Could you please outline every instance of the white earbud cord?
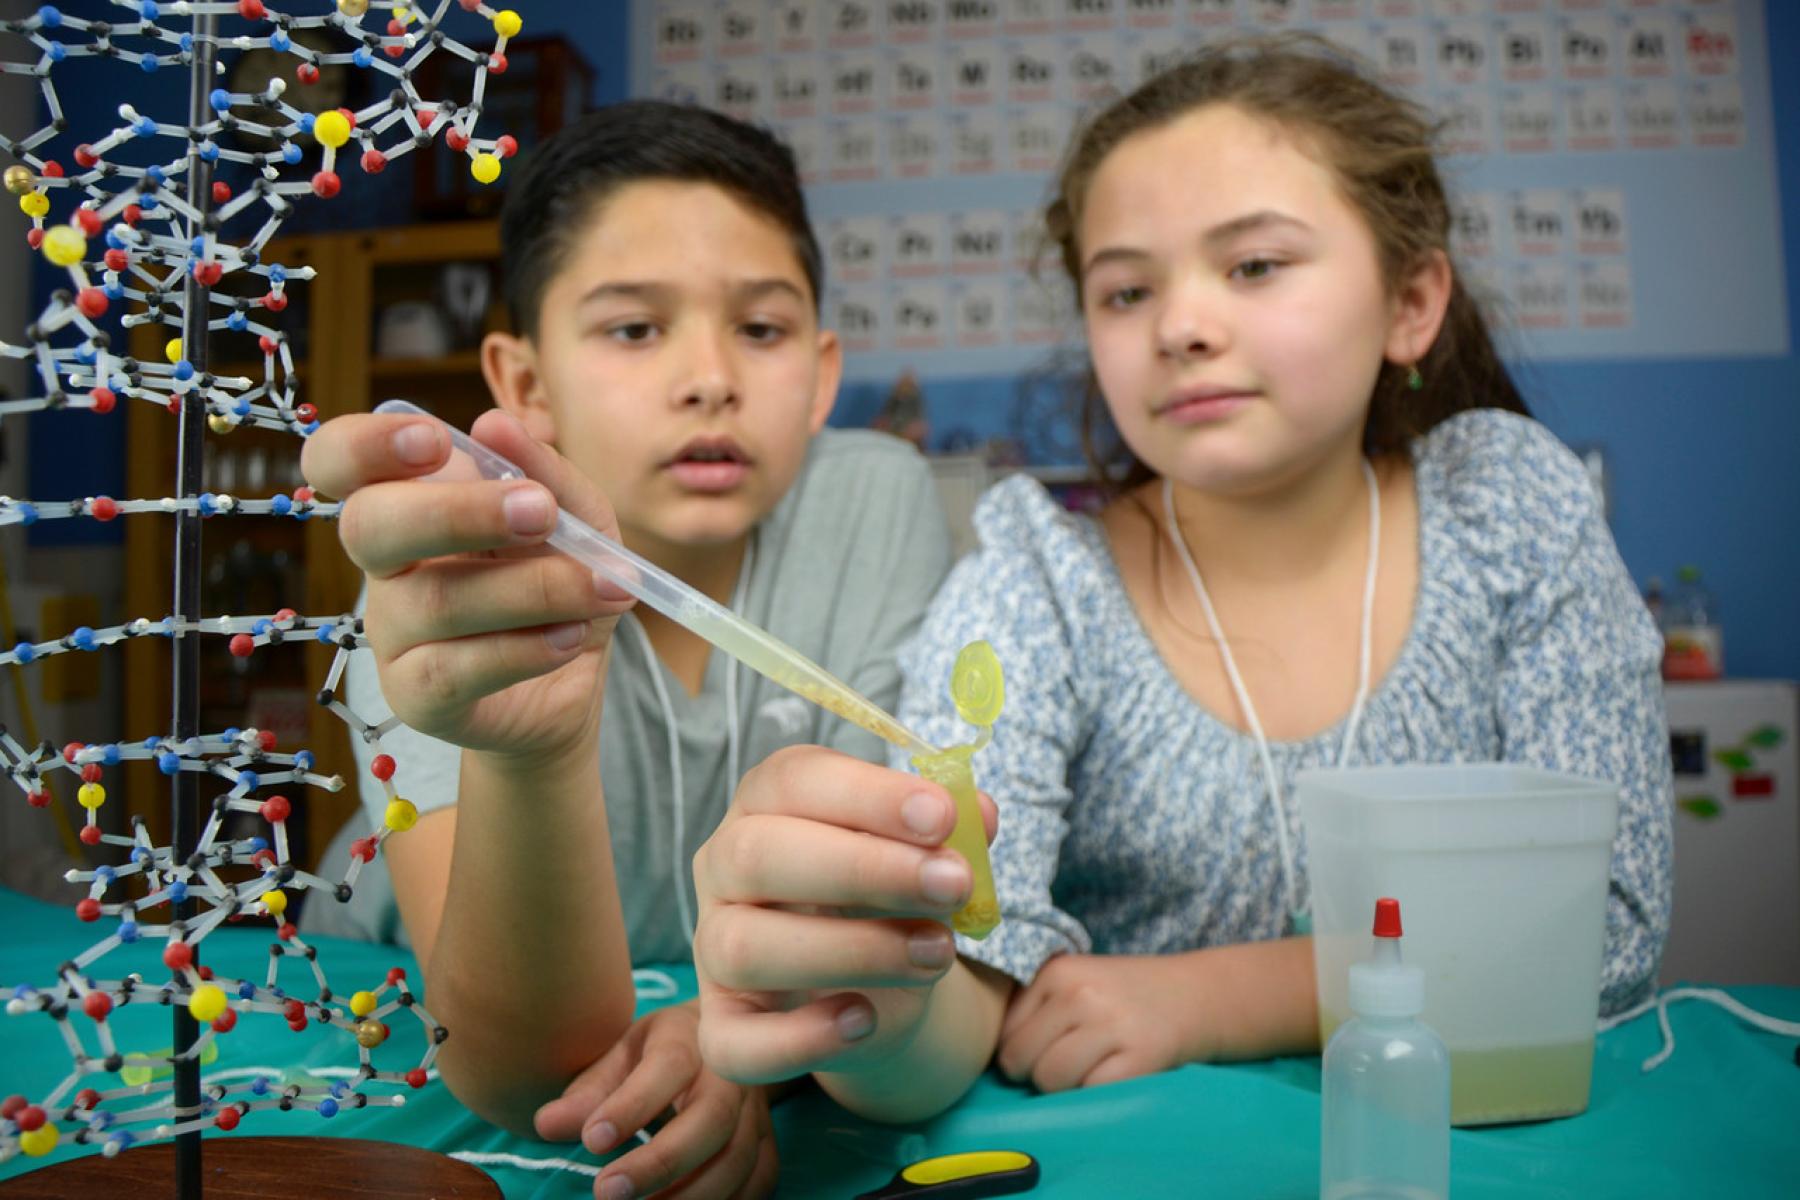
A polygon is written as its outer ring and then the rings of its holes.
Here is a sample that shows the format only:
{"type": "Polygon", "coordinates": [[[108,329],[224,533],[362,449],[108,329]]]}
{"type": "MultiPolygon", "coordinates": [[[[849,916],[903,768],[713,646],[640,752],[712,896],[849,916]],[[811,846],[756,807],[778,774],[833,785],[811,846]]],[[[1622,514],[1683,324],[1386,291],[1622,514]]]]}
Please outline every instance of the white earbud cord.
{"type": "MultiPolygon", "coordinates": [[[[1295,888],[1293,856],[1289,840],[1282,791],[1264,732],[1220,625],[1197,566],[1183,536],[1175,510],[1171,479],[1164,477],[1162,493],[1168,535],[1189,576],[1218,649],[1232,690],[1255,739],[1268,790],[1282,868],[1284,900],[1291,922],[1298,925],[1301,915],[1295,888]]],[[[1376,478],[1367,459],[1359,462],[1369,491],[1369,554],[1363,589],[1357,688],[1338,755],[1337,766],[1347,766],[1366,702],[1371,672],[1373,607],[1379,560],[1380,530],[1380,500],[1376,478]]]]}
{"type": "MultiPolygon", "coordinates": [[[[684,784],[679,745],[679,726],[663,676],[664,670],[640,621],[632,620],[646,658],[647,669],[664,718],[671,780],[673,818],[671,859],[677,906],[682,931],[691,948],[696,928],[696,920],[688,895],[688,856],[685,851],[684,784]]],[[[738,705],[738,659],[727,655],[726,680],[728,798],[737,785],[740,763],[740,739],[738,705]]],[[[738,610],[754,565],[755,539],[753,532],[746,545],[745,556],[731,601],[731,609],[738,610]]]]}

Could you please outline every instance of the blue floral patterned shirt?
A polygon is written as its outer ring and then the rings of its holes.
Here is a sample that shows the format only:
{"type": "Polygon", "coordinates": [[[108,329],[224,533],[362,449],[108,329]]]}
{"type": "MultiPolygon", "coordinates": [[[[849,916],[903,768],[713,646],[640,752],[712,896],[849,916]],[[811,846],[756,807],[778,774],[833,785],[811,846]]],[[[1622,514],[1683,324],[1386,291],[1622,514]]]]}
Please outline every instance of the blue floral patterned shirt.
{"type": "MultiPolygon", "coordinates": [[[[959,646],[981,637],[992,642],[1007,673],[1007,708],[978,764],[980,780],[1002,811],[992,862],[1005,922],[983,943],[959,938],[959,951],[1027,984],[1055,953],[1161,954],[1280,936],[1285,922],[1278,843],[1255,742],[1200,707],[1172,676],[1139,622],[1097,522],[1063,510],[1034,479],[1015,476],[987,492],[973,517],[982,545],[954,568],[918,635],[903,652],[902,720],[937,745],[967,740],[943,686],[959,646]]],[[[1607,780],[1620,787],[1621,805],[1612,861],[1601,1010],[1617,1012],[1649,992],[1668,925],[1671,893],[1671,769],[1659,674],[1660,638],[1618,554],[1583,466],[1549,431],[1527,417],[1477,409],[1445,421],[1413,445],[1419,516],[1419,574],[1412,626],[1393,666],[1374,684],[1350,754],[1355,764],[1505,760],[1607,780]]],[[[1306,855],[1291,783],[1300,768],[1334,765],[1344,732],[1342,723],[1306,740],[1269,745],[1282,786],[1299,896],[1307,895],[1306,855]]]]}

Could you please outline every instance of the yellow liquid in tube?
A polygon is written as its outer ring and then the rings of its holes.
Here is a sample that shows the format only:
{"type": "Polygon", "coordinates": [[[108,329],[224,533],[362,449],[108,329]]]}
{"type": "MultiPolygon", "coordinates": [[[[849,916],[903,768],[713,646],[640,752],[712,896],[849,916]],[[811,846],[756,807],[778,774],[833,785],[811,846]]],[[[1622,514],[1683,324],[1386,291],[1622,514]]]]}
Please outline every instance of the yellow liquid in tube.
{"type": "Polygon", "coordinates": [[[904,749],[915,751],[912,761],[921,776],[948,789],[956,807],[956,823],[945,844],[969,862],[973,883],[969,900],[952,916],[951,927],[957,932],[978,940],[986,937],[1001,921],[993,882],[988,844],[970,759],[971,749],[965,746],[938,752],[923,744],[903,726],[873,704],[856,704],[845,693],[824,687],[795,673],[784,671],[770,678],[790,691],[904,749]]]}
{"type": "Polygon", "coordinates": [[[956,824],[945,845],[965,857],[970,865],[973,883],[970,898],[952,917],[951,925],[955,931],[977,940],[985,938],[1001,921],[993,882],[986,835],[967,747],[959,747],[929,756],[917,756],[912,760],[922,777],[947,788],[956,804],[956,824]]]}

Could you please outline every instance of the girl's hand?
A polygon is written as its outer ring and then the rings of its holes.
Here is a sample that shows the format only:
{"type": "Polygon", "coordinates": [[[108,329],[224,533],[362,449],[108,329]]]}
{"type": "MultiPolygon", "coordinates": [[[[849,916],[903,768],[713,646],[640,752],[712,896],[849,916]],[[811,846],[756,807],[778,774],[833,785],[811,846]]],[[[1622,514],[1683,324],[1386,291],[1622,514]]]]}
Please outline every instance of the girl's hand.
{"type": "Polygon", "coordinates": [[[1107,956],[1062,954],[1048,960],[1030,985],[1014,996],[1002,1025],[996,1064],[1013,1082],[1029,1081],[1045,1093],[1133,1078],[1211,1056],[1193,1052],[1195,1014],[1206,1006],[1197,1002],[1192,956],[1107,956]]]}
{"type": "Polygon", "coordinates": [[[685,1200],[713,1197],[763,1198],[773,1190],[778,1160],[765,1088],[733,1085],[705,1068],[697,1051],[698,1006],[694,1002],[660,1009],[638,1019],[614,1047],[571,1082],[561,1097],[537,1110],[534,1127],[541,1137],[557,1141],[580,1140],[592,1153],[604,1155],[672,1108],[676,1113],[645,1142],[608,1164],[594,1185],[598,1200],[622,1200],[674,1189],[685,1200]]]}
{"type": "Polygon", "coordinates": [[[330,420],[307,441],[301,461],[308,480],[323,493],[344,499],[338,530],[345,549],[368,579],[364,625],[391,710],[410,727],[461,746],[525,759],[573,752],[595,736],[610,632],[631,598],[568,557],[545,546],[558,504],[616,538],[617,525],[610,504],[579,471],[507,414],[490,410],[470,432],[523,468],[531,480],[485,481],[465,459],[452,462],[449,435],[433,421],[414,415],[354,414],[330,420]]]}
{"type": "MultiPolygon", "coordinates": [[[[746,775],[725,818],[694,858],[699,917],[694,947],[701,1002],[700,1044],[705,1062],[723,1076],[745,1082],[770,1082],[820,1070],[841,1071],[887,1059],[905,1050],[926,1012],[932,988],[956,960],[948,919],[970,894],[972,873],[960,854],[941,848],[955,821],[954,806],[944,789],[921,779],[817,747],[802,746],[776,753],[746,775]]],[[[982,808],[990,840],[997,816],[985,795],[982,808]]]]}

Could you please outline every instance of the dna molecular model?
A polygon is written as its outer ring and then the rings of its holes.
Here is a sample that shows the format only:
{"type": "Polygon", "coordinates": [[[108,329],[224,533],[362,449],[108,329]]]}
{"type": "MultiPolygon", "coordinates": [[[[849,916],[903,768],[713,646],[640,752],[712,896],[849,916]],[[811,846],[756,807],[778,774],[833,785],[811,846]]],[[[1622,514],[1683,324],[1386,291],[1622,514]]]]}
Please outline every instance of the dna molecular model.
{"type": "Polygon", "coordinates": [[[174,519],[175,561],[171,611],[0,650],[0,662],[22,669],[56,655],[94,653],[136,637],[169,639],[174,663],[172,729],[131,731],[127,740],[26,745],[0,728],[0,768],[33,807],[50,807],[56,773],[73,774],[82,844],[116,850],[117,863],[67,872],[85,892],[74,908],[98,939],[45,982],[20,984],[5,994],[9,1018],[48,1017],[69,1050],[70,1070],[48,1093],[29,1097],[0,1084],[0,1159],[44,1155],[72,1141],[112,1156],[140,1141],[176,1138],[181,1195],[197,1195],[201,1130],[230,1130],[256,1109],[306,1109],[326,1118],[344,1110],[405,1103],[405,1089],[423,1086],[447,1031],[432,1020],[398,967],[360,989],[340,993],[290,919],[291,896],[308,889],[345,901],[388,837],[412,827],[418,810],[396,790],[394,759],[378,753],[371,769],[389,797],[382,829],[358,842],[337,879],[305,871],[290,858],[288,823],[302,788],[342,789],[344,779],[315,773],[312,753],[280,750],[270,731],[196,729],[199,639],[226,638],[231,655],[246,656],[310,638],[337,649],[317,700],[374,747],[396,721],[369,724],[336,695],[350,651],[366,644],[358,618],[279,611],[247,617],[198,613],[201,526],[210,520],[335,518],[338,508],[304,488],[259,499],[201,491],[205,440],[248,424],[305,438],[318,426],[316,407],[299,400],[294,357],[280,323],[290,283],[312,279],[313,269],[270,261],[264,251],[298,201],[338,197],[349,163],[371,175],[439,140],[485,185],[518,148],[512,137],[477,134],[488,76],[502,72],[521,18],[478,1],[304,0],[317,15],[288,15],[259,0],[112,0],[107,20],[77,18],[45,4],[26,19],[0,23],[0,42],[25,41],[27,61],[0,62],[0,71],[35,77],[49,121],[21,139],[0,137],[6,188],[30,223],[26,241],[69,280],[0,356],[24,360],[36,394],[0,401],[0,419],[56,409],[89,409],[99,418],[130,402],[156,405],[180,425],[175,494],[163,497],[0,498],[0,527],[50,520],[174,519]],[[116,59],[120,70],[186,69],[191,97],[185,121],[170,121],[119,103],[117,127],[75,145],[53,80],[58,64],[88,56],[116,59]],[[278,1013],[295,1032],[328,1025],[356,1049],[355,1066],[293,1084],[260,1071],[201,1074],[241,1018],[278,1013]],[[102,831],[107,779],[145,759],[170,778],[175,836],[157,846],[137,816],[123,832],[102,831]],[[200,963],[202,940],[224,924],[274,920],[265,976],[229,979],[200,963]],[[341,63],[373,74],[386,92],[365,107],[310,113],[287,99],[341,63]],[[120,1008],[161,1005],[173,1011],[174,1044],[159,1051],[127,1052],[111,1021],[120,1008]],[[220,88],[222,54],[271,50],[292,67],[254,95],[220,88]],[[429,55],[452,54],[473,68],[467,103],[420,96],[414,77],[429,55]],[[261,379],[209,372],[209,340],[220,331],[255,339],[263,358],[261,379]],[[378,1070],[371,1052],[402,1033],[400,1020],[422,1029],[420,1058],[406,1070],[378,1070]],[[166,980],[107,967],[107,958],[138,942],[160,947],[166,980]],[[123,355],[114,338],[139,324],[157,327],[163,362],[123,355]],[[445,18],[489,22],[496,40],[480,52],[445,34],[445,18]],[[302,959],[311,977],[279,978],[288,959],[302,959]],[[237,296],[213,290],[229,275],[241,276],[237,296]]]}

